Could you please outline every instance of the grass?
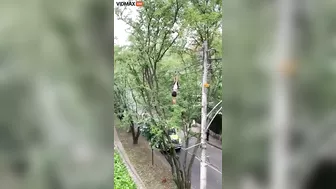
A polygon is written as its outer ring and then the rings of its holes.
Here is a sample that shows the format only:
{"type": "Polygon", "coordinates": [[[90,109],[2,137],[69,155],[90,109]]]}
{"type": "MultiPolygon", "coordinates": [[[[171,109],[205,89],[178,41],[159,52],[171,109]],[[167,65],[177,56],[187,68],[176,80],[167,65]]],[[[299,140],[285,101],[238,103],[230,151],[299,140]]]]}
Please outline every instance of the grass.
{"type": "Polygon", "coordinates": [[[124,164],[118,152],[114,151],[114,188],[117,189],[136,189],[136,186],[134,182],[129,174],[128,170],[124,164]]]}

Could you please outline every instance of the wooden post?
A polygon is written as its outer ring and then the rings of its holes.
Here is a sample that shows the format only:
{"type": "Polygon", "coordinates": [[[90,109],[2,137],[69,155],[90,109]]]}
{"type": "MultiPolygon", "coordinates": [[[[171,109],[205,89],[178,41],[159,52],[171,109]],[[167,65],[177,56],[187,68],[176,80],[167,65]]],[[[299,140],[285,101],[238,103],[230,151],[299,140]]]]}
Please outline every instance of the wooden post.
{"type": "Polygon", "coordinates": [[[153,148],[151,148],[152,152],[152,167],[154,164],[154,152],[153,148]]]}

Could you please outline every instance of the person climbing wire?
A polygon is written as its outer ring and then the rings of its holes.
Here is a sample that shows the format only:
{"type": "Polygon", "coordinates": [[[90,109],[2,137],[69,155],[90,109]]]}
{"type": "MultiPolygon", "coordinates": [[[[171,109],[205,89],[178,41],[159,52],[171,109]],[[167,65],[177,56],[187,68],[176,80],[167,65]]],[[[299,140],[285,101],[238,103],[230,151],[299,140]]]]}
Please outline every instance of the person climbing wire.
{"type": "Polygon", "coordinates": [[[176,104],[177,90],[178,92],[179,86],[178,79],[176,75],[174,78],[174,80],[172,92],[173,104],[176,104]]]}

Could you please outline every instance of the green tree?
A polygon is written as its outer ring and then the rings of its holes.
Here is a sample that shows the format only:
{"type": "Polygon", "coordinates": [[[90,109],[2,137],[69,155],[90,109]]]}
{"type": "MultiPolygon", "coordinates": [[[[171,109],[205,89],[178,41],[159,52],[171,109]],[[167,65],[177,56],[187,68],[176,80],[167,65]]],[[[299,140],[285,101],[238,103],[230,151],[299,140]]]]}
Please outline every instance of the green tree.
{"type": "Polygon", "coordinates": [[[114,84],[115,100],[116,98],[115,105],[115,112],[120,120],[122,124],[130,129],[127,131],[131,131],[133,139],[133,144],[138,144],[138,139],[140,135],[140,127],[136,127],[136,125],[139,121],[139,116],[140,112],[138,110],[138,99],[135,95],[137,83],[134,82],[134,77],[129,73],[129,69],[127,66],[130,62],[134,61],[133,53],[125,48],[115,46],[115,65],[118,64],[119,66],[115,70],[114,78],[115,80],[114,84]]]}
{"type": "MultiPolygon", "coordinates": [[[[188,75],[189,78],[180,77],[181,84],[185,82],[185,90],[181,89],[181,94],[178,98],[178,105],[171,106],[171,92],[173,73],[168,74],[172,67],[167,64],[162,64],[164,57],[179,37],[178,26],[181,21],[181,16],[183,5],[180,1],[147,1],[144,7],[138,11],[139,15],[137,20],[132,20],[120,14],[118,15],[132,27],[131,51],[134,52],[132,61],[124,62],[124,67],[129,68],[129,75],[134,78],[135,84],[131,86],[137,93],[138,101],[144,111],[150,115],[151,131],[161,144],[163,144],[163,148],[168,150],[165,156],[171,166],[175,182],[178,188],[182,189],[191,187],[190,179],[192,161],[188,165],[185,157],[184,167],[171,144],[171,140],[167,132],[169,128],[174,127],[181,129],[188,133],[188,127],[190,127],[191,121],[190,117],[193,110],[196,111],[199,107],[192,106],[198,99],[197,94],[187,96],[187,92],[199,93],[200,87],[197,82],[192,84],[189,79],[196,75],[188,75]],[[180,116],[184,111],[184,119],[180,116]],[[192,87],[198,88],[198,90],[192,87]]],[[[154,146],[156,141],[152,141],[154,146]]]]}
{"type": "Polygon", "coordinates": [[[204,0],[200,1],[193,0],[186,2],[183,13],[183,21],[181,22],[183,30],[183,35],[180,43],[176,45],[176,51],[180,56],[184,56],[188,54],[193,57],[194,61],[197,62],[197,55],[201,50],[204,41],[208,41],[208,48],[213,50],[209,51],[210,59],[218,59],[210,61],[209,76],[208,80],[211,86],[209,89],[208,96],[209,96],[208,100],[216,104],[218,101],[222,99],[222,74],[221,70],[222,66],[221,62],[222,52],[222,33],[221,29],[222,13],[222,8],[221,1],[217,0],[204,0]]]}

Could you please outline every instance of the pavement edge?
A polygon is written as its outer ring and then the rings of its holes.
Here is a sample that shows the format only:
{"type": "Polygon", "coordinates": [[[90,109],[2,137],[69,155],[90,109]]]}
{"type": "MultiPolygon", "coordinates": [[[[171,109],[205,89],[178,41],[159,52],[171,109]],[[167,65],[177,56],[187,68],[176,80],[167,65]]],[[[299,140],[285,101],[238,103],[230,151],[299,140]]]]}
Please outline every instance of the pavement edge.
{"type": "Polygon", "coordinates": [[[114,146],[115,144],[116,149],[119,153],[125,165],[129,171],[130,174],[137,186],[137,189],[146,189],[145,185],[138,174],[137,173],[135,169],[129,159],[126,152],[123,147],[120,141],[113,141],[115,142],[114,146]]]}

